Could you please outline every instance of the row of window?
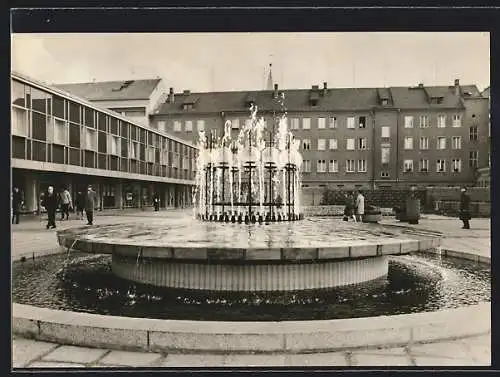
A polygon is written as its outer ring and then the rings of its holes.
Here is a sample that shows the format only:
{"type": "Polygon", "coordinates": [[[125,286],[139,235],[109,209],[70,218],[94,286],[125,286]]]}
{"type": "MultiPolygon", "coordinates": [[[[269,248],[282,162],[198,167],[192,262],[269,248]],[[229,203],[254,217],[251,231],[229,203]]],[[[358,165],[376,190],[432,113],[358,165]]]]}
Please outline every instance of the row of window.
{"type": "MultiPolygon", "coordinates": [[[[328,161],[324,160],[317,160],[316,169],[317,173],[339,173],[339,161],[333,159],[328,161]]],[[[345,173],[352,173],[356,172],[363,173],[367,173],[367,160],[363,159],[358,160],[348,159],[345,162],[345,173]]],[[[459,158],[453,158],[451,161],[451,171],[459,174],[462,170],[462,160],[459,158]]],[[[403,172],[407,173],[414,172],[414,161],[410,159],[405,159],[403,163],[403,172]]],[[[438,172],[447,172],[447,161],[444,159],[437,159],[435,171],[438,172]]],[[[419,172],[429,172],[429,159],[419,159],[419,172]]],[[[478,161],[478,155],[477,151],[472,151],[470,155],[469,164],[470,167],[477,167],[478,161]]],[[[311,173],[311,160],[303,160],[303,173],[311,173]]]]}
{"type": "MultiPolygon", "coordinates": [[[[171,144],[167,147],[179,153],[183,144],[138,126],[123,121],[107,114],[49,92],[35,88],[14,79],[11,81],[12,95],[12,130],[14,135],[25,137],[31,137],[37,140],[45,141],[48,135],[54,135],[56,141],[62,142],[65,132],[68,133],[67,128],[75,130],[83,126],[92,129],[107,132],[113,135],[136,141],[153,146],[162,147],[171,144]]],[[[184,149],[194,149],[185,145],[184,149]]],[[[76,147],[78,145],[70,145],[76,147]]]]}
{"type": "MultiPolygon", "coordinates": [[[[448,115],[437,115],[437,128],[446,128],[448,121],[448,115]]],[[[419,128],[426,128],[430,127],[430,121],[428,115],[419,115],[419,128]]],[[[462,127],[462,119],[460,114],[454,114],[451,119],[451,127],[462,127]]],[[[404,116],[404,128],[414,128],[415,124],[414,120],[414,116],[404,116]]]]}
{"type": "MultiPolygon", "coordinates": [[[[462,148],[462,138],[459,136],[452,136],[451,139],[451,149],[458,150],[462,148]]],[[[447,143],[448,137],[437,137],[436,142],[436,149],[441,150],[447,149],[447,143]]],[[[420,137],[419,144],[419,149],[424,150],[428,150],[430,144],[429,137],[420,137]]],[[[404,137],[404,150],[410,150],[414,149],[413,137],[404,137]]]]}
{"type": "MultiPolygon", "coordinates": [[[[196,122],[189,120],[184,121],[184,127],[182,121],[176,120],[173,123],[173,130],[176,132],[193,132],[195,124],[197,131],[205,130],[205,120],[197,120],[196,122]]],[[[298,130],[300,129],[307,130],[311,129],[311,118],[290,118],[290,130],[298,130]],[[302,127],[300,127],[300,121],[302,121],[302,127]]],[[[339,123],[336,116],[327,118],[321,117],[317,119],[317,129],[337,129],[339,123]]],[[[367,120],[365,116],[347,117],[346,124],[346,129],[366,128],[367,120]]],[[[446,115],[437,115],[437,128],[445,128],[449,123],[449,117],[446,115]]],[[[430,128],[430,119],[428,115],[421,115],[419,118],[419,128],[430,128]]],[[[457,128],[462,126],[462,118],[460,114],[456,114],[451,117],[451,127],[457,128]]],[[[415,124],[414,120],[414,116],[404,116],[404,128],[414,128],[415,124]]],[[[230,119],[232,129],[240,129],[240,118],[230,119]]],[[[162,130],[166,130],[166,120],[157,121],[158,129],[162,130]]],[[[244,119],[244,124],[247,126],[251,119],[244,119]]],[[[382,137],[389,137],[384,135],[384,129],[382,137]]]]}

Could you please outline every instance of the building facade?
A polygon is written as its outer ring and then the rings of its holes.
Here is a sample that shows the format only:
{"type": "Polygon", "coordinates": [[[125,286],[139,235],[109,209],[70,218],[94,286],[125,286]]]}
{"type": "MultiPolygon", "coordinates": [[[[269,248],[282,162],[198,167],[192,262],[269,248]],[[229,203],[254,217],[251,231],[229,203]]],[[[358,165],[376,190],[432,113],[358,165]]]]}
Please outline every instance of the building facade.
{"type": "Polygon", "coordinates": [[[273,132],[275,125],[273,117],[279,107],[277,99],[284,94],[289,128],[300,142],[303,159],[303,187],[358,188],[393,188],[473,185],[477,178],[478,169],[488,164],[489,126],[488,99],[481,94],[475,85],[461,85],[458,79],[450,86],[428,87],[421,84],[411,87],[331,89],[324,82],[323,87],[315,86],[308,90],[280,90],[275,83],[273,91],[192,93],[188,91],[177,93],[171,88],[167,100],[151,118],[151,123],[191,143],[196,143],[200,129],[222,136],[225,121],[231,119],[234,137],[249,118],[249,106],[256,103],[260,115],[267,119],[267,132],[273,132]]]}
{"type": "MultiPolygon", "coordinates": [[[[155,79],[130,80],[122,81],[97,82],[68,84],[59,84],[54,86],[60,89],[73,94],[77,97],[85,99],[102,108],[107,108],[144,125],[150,126],[149,120],[151,115],[158,110],[159,105],[164,102],[168,92],[163,80],[159,78],[155,79]]],[[[164,132],[167,130],[161,129],[160,131],[164,132]]]]}
{"type": "Polygon", "coordinates": [[[51,184],[57,192],[68,187],[74,199],[76,191],[85,190],[88,184],[92,184],[98,195],[100,209],[151,206],[154,194],[159,196],[161,207],[177,207],[191,204],[194,175],[196,149],[191,143],[163,132],[152,130],[140,123],[109,110],[101,108],[87,101],[18,73],[11,73],[12,105],[11,129],[12,139],[11,145],[12,183],[23,192],[25,205],[24,212],[34,213],[40,210],[39,197],[51,184]]]}
{"type": "MultiPolygon", "coordinates": [[[[491,183],[491,117],[489,117],[488,122],[488,158],[487,165],[480,165],[479,170],[478,168],[477,186],[482,187],[486,187],[486,188],[490,187],[491,183]]],[[[488,108],[491,109],[491,99],[490,94],[491,90],[489,86],[482,92],[482,96],[488,99],[488,108]]]]}

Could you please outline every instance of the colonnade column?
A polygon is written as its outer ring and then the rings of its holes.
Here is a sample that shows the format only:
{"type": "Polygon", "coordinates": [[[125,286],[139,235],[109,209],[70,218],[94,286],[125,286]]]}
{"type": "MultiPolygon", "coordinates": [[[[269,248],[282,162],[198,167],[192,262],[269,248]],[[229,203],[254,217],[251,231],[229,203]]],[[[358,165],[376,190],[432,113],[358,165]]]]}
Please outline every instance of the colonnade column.
{"type": "Polygon", "coordinates": [[[34,212],[38,210],[38,199],[39,195],[37,191],[38,183],[37,176],[33,173],[24,173],[25,181],[24,204],[27,212],[34,212]]]}

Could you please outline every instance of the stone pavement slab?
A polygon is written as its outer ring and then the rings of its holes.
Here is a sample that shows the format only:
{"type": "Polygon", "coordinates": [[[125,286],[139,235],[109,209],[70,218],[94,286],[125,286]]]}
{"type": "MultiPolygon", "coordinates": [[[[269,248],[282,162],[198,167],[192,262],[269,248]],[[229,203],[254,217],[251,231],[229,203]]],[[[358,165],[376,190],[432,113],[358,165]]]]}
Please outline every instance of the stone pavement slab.
{"type": "Polygon", "coordinates": [[[24,367],[32,361],[37,359],[53,350],[59,346],[54,343],[43,342],[20,338],[15,338],[12,343],[12,347],[13,367],[24,367]]]}
{"type": "Polygon", "coordinates": [[[345,353],[339,352],[335,352],[333,353],[327,353],[305,354],[300,354],[286,355],[285,360],[285,365],[295,367],[328,366],[349,366],[349,364],[345,353]]]}
{"type": "Polygon", "coordinates": [[[161,367],[182,367],[186,368],[193,367],[220,367],[224,366],[225,355],[198,354],[168,354],[166,359],[157,364],[161,367]]]}
{"type": "Polygon", "coordinates": [[[163,358],[162,354],[153,353],[133,352],[123,351],[112,351],[99,361],[99,365],[116,365],[134,367],[157,366],[154,364],[163,358]]]}
{"type": "Polygon", "coordinates": [[[28,368],[84,368],[87,367],[83,364],[68,363],[58,362],[54,362],[36,361],[38,362],[31,363],[28,368]]]}
{"type": "Polygon", "coordinates": [[[244,354],[239,355],[237,354],[230,354],[225,358],[224,363],[224,367],[259,367],[263,366],[276,367],[281,367],[285,366],[285,355],[280,355],[256,354],[252,355],[244,354]]]}
{"type": "Polygon", "coordinates": [[[353,366],[413,366],[412,360],[405,348],[401,347],[395,347],[397,348],[375,349],[357,350],[352,352],[351,357],[351,362],[353,366]]]}
{"type": "Polygon", "coordinates": [[[89,364],[97,362],[97,360],[103,357],[108,351],[103,349],[82,347],[70,346],[62,346],[54,350],[49,353],[42,358],[42,361],[56,361],[78,363],[85,364],[89,364]]]}

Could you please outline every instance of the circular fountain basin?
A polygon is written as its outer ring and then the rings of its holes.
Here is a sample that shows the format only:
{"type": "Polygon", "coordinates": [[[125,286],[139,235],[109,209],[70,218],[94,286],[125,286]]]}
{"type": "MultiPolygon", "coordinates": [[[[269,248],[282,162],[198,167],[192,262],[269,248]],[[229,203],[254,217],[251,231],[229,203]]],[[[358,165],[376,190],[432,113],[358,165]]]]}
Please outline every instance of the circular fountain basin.
{"type": "Polygon", "coordinates": [[[314,290],[362,283],[386,276],[388,272],[388,256],[406,254],[438,247],[441,239],[434,234],[413,234],[398,227],[387,227],[376,224],[348,223],[330,219],[314,218],[295,223],[279,224],[270,224],[266,226],[194,222],[190,219],[152,221],[145,224],[123,224],[76,228],[59,231],[57,235],[59,244],[65,248],[91,253],[112,255],[112,270],[115,275],[134,282],[162,287],[211,291],[239,291],[250,292],[314,290]]]}

